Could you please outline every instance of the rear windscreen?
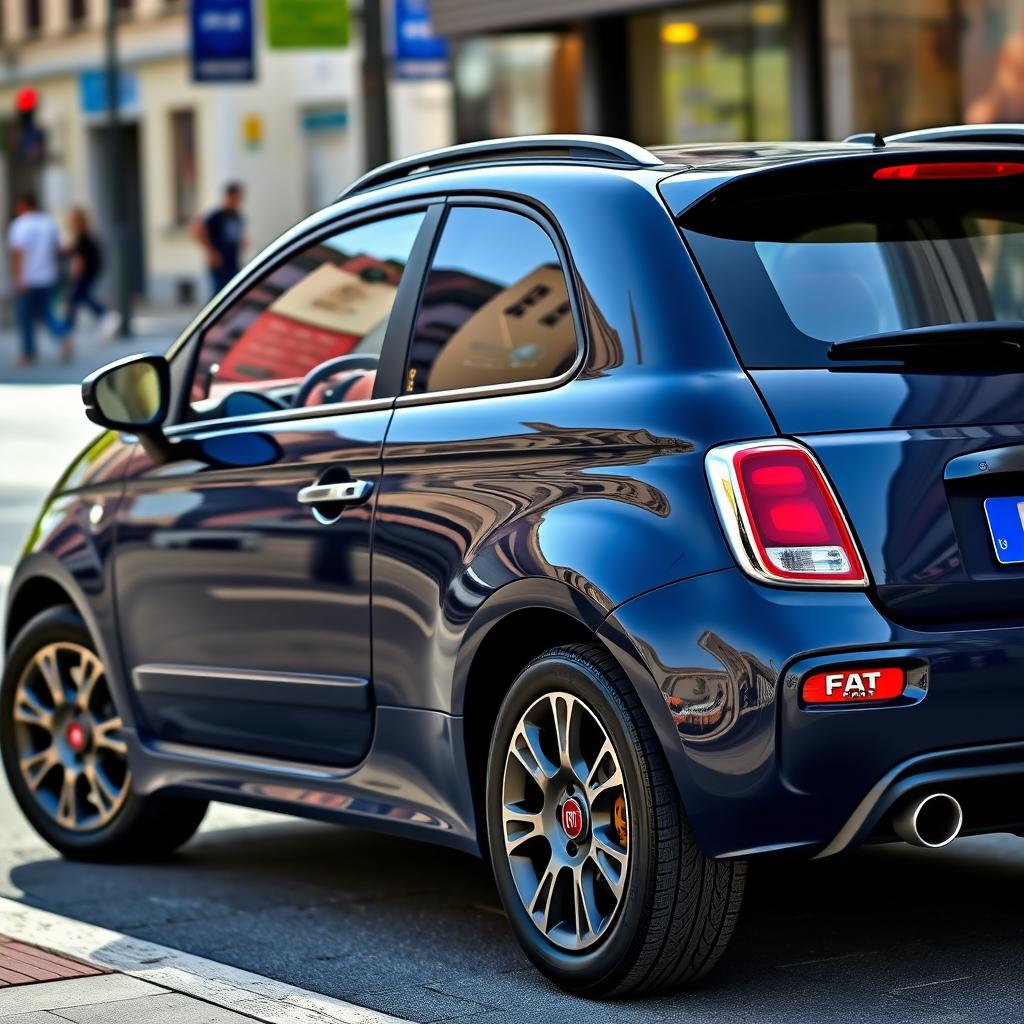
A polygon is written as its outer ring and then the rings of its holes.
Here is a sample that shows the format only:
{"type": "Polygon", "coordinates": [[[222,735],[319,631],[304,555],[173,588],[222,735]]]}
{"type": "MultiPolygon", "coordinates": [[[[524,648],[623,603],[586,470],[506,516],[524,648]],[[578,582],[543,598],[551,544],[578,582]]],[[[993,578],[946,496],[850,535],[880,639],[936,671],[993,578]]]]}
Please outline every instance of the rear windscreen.
{"type": "Polygon", "coordinates": [[[742,361],[749,367],[825,366],[830,343],[930,326],[963,323],[1024,321],[1024,211],[1003,183],[986,185],[986,196],[973,183],[967,196],[964,189],[895,183],[868,190],[809,196],[774,197],[770,203],[749,202],[683,223],[684,233],[718,304],[742,361]]]}

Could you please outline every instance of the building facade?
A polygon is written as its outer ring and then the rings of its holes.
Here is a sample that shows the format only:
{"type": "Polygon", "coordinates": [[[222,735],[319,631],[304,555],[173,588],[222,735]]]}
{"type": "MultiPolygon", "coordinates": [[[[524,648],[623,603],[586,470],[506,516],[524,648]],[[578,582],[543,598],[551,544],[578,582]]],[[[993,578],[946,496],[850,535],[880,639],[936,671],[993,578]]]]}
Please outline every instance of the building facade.
{"type": "MultiPolygon", "coordinates": [[[[240,181],[244,186],[250,256],[310,211],[330,202],[345,185],[364,170],[358,23],[348,49],[277,51],[267,49],[257,16],[256,81],[236,84],[194,84],[191,79],[188,6],[186,0],[117,0],[121,13],[118,41],[121,68],[122,163],[116,177],[130,214],[127,246],[137,294],[155,303],[192,303],[209,289],[198,249],[189,232],[195,218],[218,201],[225,182],[240,181]]],[[[0,206],[8,215],[16,192],[30,186],[59,218],[73,204],[87,207],[103,236],[112,222],[110,133],[107,123],[103,38],[107,0],[2,0],[0,63],[0,119],[6,119],[0,175],[0,206]],[[27,86],[37,95],[36,121],[45,136],[45,151],[37,160],[27,161],[19,144],[14,99],[27,86]]],[[[448,143],[451,138],[451,97],[447,82],[392,82],[392,149],[402,154],[448,143]]]]}
{"type": "Polygon", "coordinates": [[[841,138],[856,131],[890,132],[939,124],[995,120],[1024,122],[1024,0],[675,0],[518,0],[434,0],[435,28],[453,37],[457,133],[464,140],[490,135],[569,130],[625,135],[642,144],[793,138],[841,138]]]}

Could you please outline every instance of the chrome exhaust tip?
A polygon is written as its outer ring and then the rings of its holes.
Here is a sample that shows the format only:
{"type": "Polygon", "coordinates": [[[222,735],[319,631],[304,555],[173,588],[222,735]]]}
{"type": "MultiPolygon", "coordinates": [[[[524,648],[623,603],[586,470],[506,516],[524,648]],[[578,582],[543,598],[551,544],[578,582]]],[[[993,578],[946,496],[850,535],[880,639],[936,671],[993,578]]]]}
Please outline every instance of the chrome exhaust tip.
{"type": "Polygon", "coordinates": [[[893,827],[898,836],[911,845],[929,848],[941,848],[953,841],[960,833],[963,823],[963,815],[960,803],[953,797],[944,793],[932,793],[922,797],[914,797],[902,806],[895,814],[892,820],[893,827]]]}

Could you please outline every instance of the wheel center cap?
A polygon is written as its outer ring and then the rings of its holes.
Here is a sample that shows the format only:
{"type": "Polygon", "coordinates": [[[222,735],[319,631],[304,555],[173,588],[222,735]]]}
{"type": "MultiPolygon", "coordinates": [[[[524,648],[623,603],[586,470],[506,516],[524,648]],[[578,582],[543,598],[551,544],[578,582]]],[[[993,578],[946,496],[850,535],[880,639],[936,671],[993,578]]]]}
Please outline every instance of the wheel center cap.
{"type": "Polygon", "coordinates": [[[561,810],[561,822],[563,830],[570,840],[577,840],[584,831],[585,823],[584,811],[580,803],[575,798],[568,798],[563,804],[561,810]]]}
{"type": "Polygon", "coordinates": [[[80,753],[85,749],[86,743],[86,735],[85,730],[81,724],[77,722],[71,722],[67,727],[65,734],[65,738],[71,750],[75,753],[80,753]]]}

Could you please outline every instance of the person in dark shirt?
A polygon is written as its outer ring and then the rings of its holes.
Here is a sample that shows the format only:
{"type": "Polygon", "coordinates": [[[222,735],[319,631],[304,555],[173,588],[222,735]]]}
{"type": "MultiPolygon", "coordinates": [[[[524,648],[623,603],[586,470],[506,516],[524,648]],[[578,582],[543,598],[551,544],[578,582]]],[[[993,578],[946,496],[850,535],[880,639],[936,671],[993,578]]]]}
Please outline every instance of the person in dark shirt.
{"type": "Polygon", "coordinates": [[[245,245],[245,224],[241,209],[243,190],[239,183],[230,183],[225,187],[222,205],[210,213],[195,225],[194,236],[205,252],[214,292],[220,291],[239,270],[241,252],[245,245]]]}
{"type": "Polygon", "coordinates": [[[63,251],[69,259],[69,284],[64,321],[66,336],[70,341],[80,307],[87,307],[100,323],[101,338],[109,340],[115,336],[121,325],[121,315],[111,310],[94,297],[93,290],[102,269],[102,255],[99,243],[92,232],[88,215],[82,207],[72,207],[68,214],[69,243],[63,251]]]}

